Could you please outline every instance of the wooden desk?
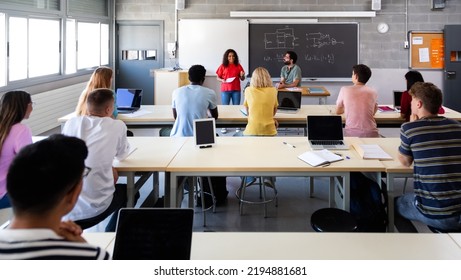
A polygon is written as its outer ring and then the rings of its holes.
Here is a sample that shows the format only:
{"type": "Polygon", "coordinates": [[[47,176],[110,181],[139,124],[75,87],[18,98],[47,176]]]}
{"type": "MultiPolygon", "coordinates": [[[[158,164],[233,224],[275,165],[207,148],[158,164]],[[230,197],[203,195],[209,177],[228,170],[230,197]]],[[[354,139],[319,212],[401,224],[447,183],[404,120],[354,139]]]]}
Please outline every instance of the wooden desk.
{"type": "MultiPolygon", "coordinates": [[[[325,87],[321,86],[300,86],[302,87],[297,87],[297,89],[300,89],[303,97],[318,97],[319,99],[319,105],[326,104],[327,98],[330,94],[330,93],[325,87]]],[[[285,88],[283,89],[278,89],[278,91],[300,91],[293,88],[287,89],[285,88]]]]}
{"type": "MultiPolygon", "coordinates": [[[[452,238],[452,234],[392,233],[299,233],[279,232],[275,233],[261,232],[192,232],[191,260],[457,260],[461,259],[461,249],[452,238]]],[[[112,255],[115,237],[115,233],[84,233],[84,237],[90,243],[104,248],[112,255]]]]}
{"type": "MultiPolygon", "coordinates": [[[[349,210],[349,174],[353,171],[381,172],[385,170],[384,166],[377,160],[362,160],[354,150],[342,151],[340,153],[351,158],[333,163],[327,167],[312,167],[296,157],[310,149],[306,137],[217,137],[217,143],[212,148],[200,149],[196,147],[192,138],[187,141],[167,167],[167,172],[171,173],[170,188],[165,199],[171,207],[179,206],[181,189],[177,184],[177,177],[182,176],[278,176],[283,177],[290,176],[301,177],[314,176],[336,178],[330,180],[330,206],[334,207],[335,184],[340,189],[343,195],[343,199],[337,206],[343,209],[349,210]],[[295,148],[283,144],[283,140],[295,146],[295,148]]],[[[346,138],[346,143],[350,142],[352,138],[346,138]]]]}
{"type": "MultiPolygon", "coordinates": [[[[128,198],[127,207],[134,207],[134,197],[136,192],[141,186],[135,187],[135,172],[154,172],[154,184],[153,189],[158,196],[159,181],[158,178],[158,172],[165,172],[168,165],[186,141],[186,138],[152,137],[128,137],[129,143],[137,149],[123,161],[119,161],[115,160],[113,165],[119,173],[119,175],[127,177],[127,192],[128,198]]],[[[164,183],[167,185],[168,181],[164,183]]]]}

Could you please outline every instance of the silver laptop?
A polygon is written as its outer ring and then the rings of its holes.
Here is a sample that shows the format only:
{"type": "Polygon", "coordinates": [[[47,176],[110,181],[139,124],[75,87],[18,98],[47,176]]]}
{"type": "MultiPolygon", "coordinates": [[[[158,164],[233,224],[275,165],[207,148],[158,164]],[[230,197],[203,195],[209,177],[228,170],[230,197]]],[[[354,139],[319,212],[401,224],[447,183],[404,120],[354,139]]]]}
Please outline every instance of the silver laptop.
{"type": "Polygon", "coordinates": [[[393,105],[395,110],[400,111],[401,105],[401,99],[403,92],[403,91],[394,90],[393,93],[393,105]]]}
{"type": "Polygon", "coordinates": [[[277,96],[278,100],[278,104],[277,113],[290,113],[295,114],[300,110],[301,106],[302,92],[298,91],[278,91],[278,95],[277,96]]]}
{"type": "Polygon", "coordinates": [[[343,134],[343,129],[341,116],[320,116],[311,115],[307,116],[307,120],[308,140],[310,145],[313,150],[329,149],[334,150],[347,150],[348,148],[344,141],[343,134]]]}
{"type": "Polygon", "coordinates": [[[189,260],[191,249],[194,210],[191,208],[124,208],[119,211],[113,255],[113,259],[118,260],[189,260]]]}
{"type": "Polygon", "coordinates": [[[140,109],[142,101],[142,97],[143,91],[142,89],[136,89],[118,88],[116,91],[116,95],[117,101],[116,99],[117,108],[118,112],[122,114],[125,113],[132,113],[140,109]]]}

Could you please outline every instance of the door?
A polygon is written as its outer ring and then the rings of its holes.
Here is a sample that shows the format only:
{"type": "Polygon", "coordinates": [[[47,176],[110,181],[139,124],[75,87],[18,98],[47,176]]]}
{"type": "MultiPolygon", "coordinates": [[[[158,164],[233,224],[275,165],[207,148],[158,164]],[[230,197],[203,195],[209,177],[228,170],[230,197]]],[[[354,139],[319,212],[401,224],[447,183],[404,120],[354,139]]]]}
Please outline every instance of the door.
{"type": "Polygon", "coordinates": [[[116,26],[117,31],[116,70],[116,77],[115,84],[116,88],[139,88],[143,89],[143,97],[142,104],[149,105],[154,104],[154,84],[153,69],[162,68],[164,63],[163,36],[164,33],[162,21],[117,21],[116,26]]]}
{"type": "Polygon", "coordinates": [[[444,105],[457,111],[461,111],[461,35],[461,25],[445,25],[444,32],[444,39],[445,43],[444,58],[445,64],[443,84],[444,105]]]}

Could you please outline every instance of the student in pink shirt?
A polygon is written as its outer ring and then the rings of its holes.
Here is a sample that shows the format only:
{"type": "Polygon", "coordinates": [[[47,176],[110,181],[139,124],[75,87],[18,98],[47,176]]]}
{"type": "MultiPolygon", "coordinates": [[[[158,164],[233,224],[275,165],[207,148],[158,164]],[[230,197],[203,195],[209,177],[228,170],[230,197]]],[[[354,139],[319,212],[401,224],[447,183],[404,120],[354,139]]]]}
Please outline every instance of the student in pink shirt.
{"type": "Polygon", "coordinates": [[[336,104],[336,114],[345,114],[346,123],[345,126],[345,136],[356,137],[379,137],[379,133],[374,115],[377,111],[377,91],[365,85],[371,76],[371,71],[369,67],[363,64],[359,64],[352,67],[352,79],[353,85],[341,87],[336,104]]]}
{"type": "Polygon", "coordinates": [[[33,109],[33,105],[30,94],[24,91],[10,91],[3,95],[0,102],[0,209],[11,207],[6,191],[6,178],[9,166],[16,155],[22,147],[32,143],[32,135],[30,129],[25,125],[20,123],[24,119],[28,119],[33,109]]]}

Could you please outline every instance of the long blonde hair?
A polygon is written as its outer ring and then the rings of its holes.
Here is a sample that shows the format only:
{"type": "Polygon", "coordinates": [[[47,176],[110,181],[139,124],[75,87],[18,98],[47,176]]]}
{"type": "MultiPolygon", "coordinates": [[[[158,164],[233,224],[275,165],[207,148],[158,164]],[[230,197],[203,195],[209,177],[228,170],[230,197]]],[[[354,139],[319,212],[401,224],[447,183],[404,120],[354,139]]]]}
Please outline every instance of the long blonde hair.
{"type": "Polygon", "coordinates": [[[24,91],[11,91],[4,94],[1,99],[0,104],[0,156],[2,148],[4,143],[11,130],[12,126],[22,121],[26,115],[28,107],[31,102],[31,98],[30,94],[24,91]]]}
{"type": "Polygon", "coordinates": [[[260,88],[269,87],[273,87],[273,85],[269,72],[263,67],[258,67],[253,71],[251,79],[250,84],[253,87],[260,88]]]}
{"type": "Polygon", "coordinates": [[[106,88],[111,89],[111,80],[113,75],[113,71],[110,67],[101,66],[94,70],[92,75],[85,88],[80,96],[75,112],[77,116],[86,115],[88,114],[87,108],[86,104],[89,93],[98,88],[106,88]]]}

